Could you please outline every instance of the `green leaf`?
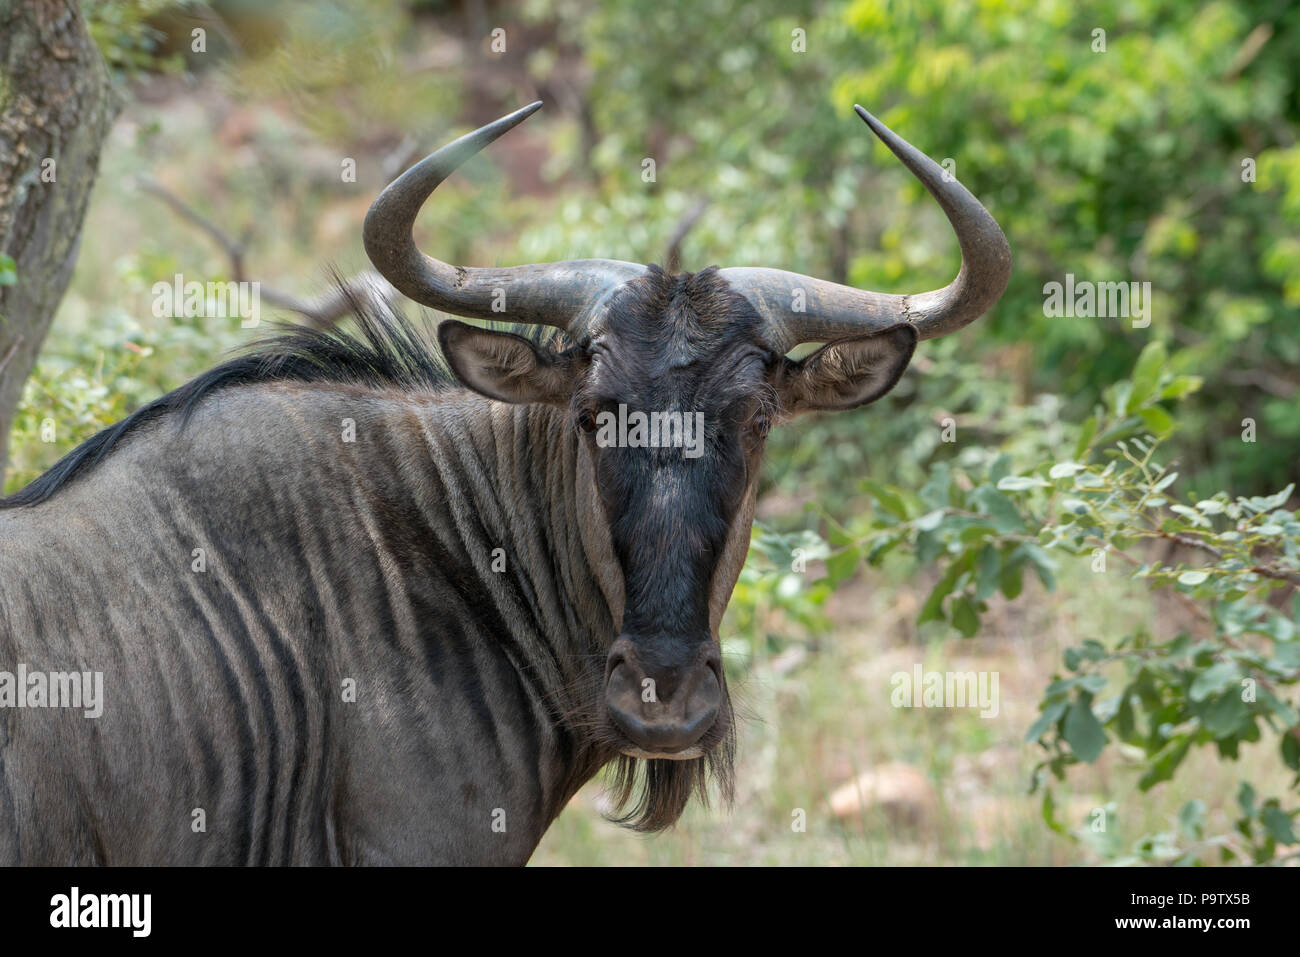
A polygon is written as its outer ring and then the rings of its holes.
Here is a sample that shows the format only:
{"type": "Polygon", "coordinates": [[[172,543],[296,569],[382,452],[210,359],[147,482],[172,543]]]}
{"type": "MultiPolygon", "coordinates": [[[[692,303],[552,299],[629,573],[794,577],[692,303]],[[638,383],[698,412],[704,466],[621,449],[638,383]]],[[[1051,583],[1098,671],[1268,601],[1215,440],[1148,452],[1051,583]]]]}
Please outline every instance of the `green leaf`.
{"type": "Polygon", "coordinates": [[[969,638],[975,635],[979,630],[980,625],[978,613],[969,598],[960,595],[951,602],[951,623],[964,637],[969,638]]]}
{"type": "Polygon", "coordinates": [[[1261,810],[1260,819],[1265,828],[1279,843],[1287,845],[1297,843],[1297,838],[1293,830],[1291,817],[1277,806],[1269,806],[1261,810]]]}
{"type": "Polygon", "coordinates": [[[1128,380],[1120,380],[1108,391],[1112,410],[1118,416],[1127,416],[1130,406],[1130,398],[1133,388],[1132,382],[1128,380]]]}
{"type": "Polygon", "coordinates": [[[1084,422],[1075,446],[1074,455],[1075,460],[1083,460],[1097,431],[1098,423],[1097,417],[1093,415],[1084,422]]]}
{"type": "Polygon", "coordinates": [[[884,510],[898,519],[906,521],[909,517],[905,502],[899,492],[880,482],[868,478],[861,481],[861,485],[868,493],[872,495],[884,510]]]}
{"type": "Polygon", "coordinates": [[[1079,677],[1079,687],[1095,695],[1105,690],[1108,684],[1107,678],[1103,675],[1094,673],[1079,677]]]}
{"type": "Polygon", "coordinates": [[[1044,480],[1035,476],[1007,476],[998,481],[997,488],[1002,491],[1022,491],[1037,487],[1044,487],[1049,484],[1044,480]]]}
{"type": "Polygon", "coordinates": [[[1290,728],[1282,735],[1281,748],[1281,753],[1284,764],[1293,771],[1300,772],[1300,740],[1296,740],[1300,731],[1294,728],[1290,728]]]}
{"type": "Polygon", "coordinates": [[[0,253],[0,286],[14,285],[17,281],[17,273],[15,260],[7,254],[0,253]]]}
{"type": "Polygon", "coordinates": [[[1240,807],[1241,807],[1243,815],[1247,817],[1253,817],[1255,812],[1254,805],[1256,798],[1256,792],[1252,785],[1246,781],[1240,781],[1237,798],[1240,807]]]}
{"type": "Polygon", "coordinates": [[[1064,715],[1069,705],[1068,699],[1062,698],[1048,703],[1039,716],[1026,733],[1025,740],[1031,743],[1040,740],[1047,731],[1051,727],[1064,715]]]}
{"type": "Polygon", "coordinates": [[[914,527],[919,531],[932,531],[938,528],[944,518],[946,513],[941,509],[936,509],[915,520],[914,527]]]}
{"type": "Polygon", "coordinates": [[[1157,340],[1148,343],[1143,349],[1135,365],[1132,376],[1132,390],[1129,395],[1126,410],[1136,410],[1142,407],[1149,397],[1154,394],[1160,375],[1166,363],[1167,356],[1164,344],[1157,340]]]}
{"type": "Polygon", "coordinates": [[[942,605],[943,600],[954,589],[957,578],[961,575],[963,562],[954,560],[949,566],[926,600],[918,617],[918,624],[923,624],[932,620],[944,620],[942,605]]]}
{"type": "Polygon", "coordinates": [[[1068,836],[1069,832],[1065,826],[1056,816],[1056,804],[1050,788],[1046,788],[1044,794],[1041,809],[1041,815],[1044,822],[1049,829],[1056,833],[1068,836]]]}
{"type": "Polygon", "coordinates": [[[1280,719],[1285,727],[1291,727],[1300,724],[1300,714],[1286,702],[1281,700],[1265,688],[1261,687],[1257,689],[1259,701],[1265,705],[1269,711],[1280,719]]]}
{"type": "Polygon", "coordinates": [[[878,564],[885,555],[899,545],[903,540],[901,535],[878,536],[873,542],[866,555],[866,560],[873,565],[878,564]]]}
{"type": "Polygon", "coordinates": [[[1001,568],[1001,561],[997,549],[991,544],[985,544],[978,554],[976,565],[976,576],[975,597],[976,601],[983,601],[992,595],[997,589],[999,572],[1001,568]]]}
{"type": "Polygon", "coordinates": [[[999,586],[1004,596],[1009,600],[1013,600],[1020,595],[1023,585],[1022,579],[1024,562],[1023,556],[1018,549],[1013,549],[1009,555],[1003,555],[1003,561],[1002,570],[999,576],[999,586]]]}
{"type": "Polygon", "coordinates": [[[1249,711],[1238,689],[1230,689],[1196,710],[1203,726],[1210,734],[1217,738],[1227,737],[1240,730],[1242,725],[1249,717],[1249,711]]]}
{"type": "Polygon", "coordinates": [[[1096,439],[1096,445],[1104,447],[1136,431],[1141,421],[1135,416],[1129,416],[1108,428],[1096,439]]]}
{"type": "Polygon", "coordinates": [[[1214,695],[1219,694],[1237,684],[1241,676],[1240,666],[1234,661],[1217,662],[1198,674],[1188,691],[1188,697],[1195,702],[1202,702],[1214,695]]]}
{"type": "Polygon", "coordinates": [[[1209,573],[1202,570],[1191,570],[1182,572],[1177,579],[1180,584],[1191,586],[1199,585],[1209,578],[1209,573]]]}
{"type": "Polygon", "coordinates": [[[995,484],[1008,475],[1010,471],[1011,463],[1011,457],[1006,453],[1002,453],[993,461],[989,471],[989,480],[995,484]]]}
{"type": "Polygon", "coordinates": [[[1043,584],[1049,592],[1055,590],[1055,573],[1057,569],[1056,562],[1038,545],[1027,543],[1020,547],[1033,566],[1043,584]]]}
{"type": "Polygon", "coordinates": [[[1130,694],[1130,689],[1126,689],[1121,694],[1120,703],[1114,718],[1114,729],[1119,739],[1126,743],[1133,743],[1137,733],[1135,717],[1130,694]]]}
{"type": "Polygon", "coordinates": [[[945,508],[951,506],[951,471],[946,462],[940,462],[932,466],[929,478],[919,491],[919,496],[924,503],[936,509],[945,508]]]}
{"type": "Polygon", "coordinates": [[[1199,799],[1192,799],[1185,803],[1179,813],[1179,822],[1185,836],[1190,840],[1199,841],[1204,833],[1205,817],[1207,808],[1205,802],[1199,799]]]}
{"type": "Polygon", "coordinates": [[[852,577],[856,571],[861,557],[860,549],[854,546],[850,546],[836,552],[826,559],[827,576],[833,584],[838,584],[852,577]]]}
{"type": "Polygon", "coordinates": [[[1151,433],[1158,437],[1163,438],[1173,431],[1175,427],[1175,420],[1163,409],[1158,406],[1150,406],[1139,411],[1138,415],[1151,433]]]}
{"type": "Polygon", "coordinates": [[[1049,478],[1054,480],[1073,476],[1079,472],[1084,470],[1085,466],[1074,462],[1061,462],[1052,465],[1049,471],[1049,478]]]}
{"type": "Polygon", "coordinates": [[[1161,782],[1170,779],[1188,752],[1192,740],[1186,735],[1180,735],[1167,743],[1152,759],[1149,767],[1139,780],[1139,789],[1145,792],[1161,782]]]}
{"type": "Polygon", "coordinates": [[[1012,501],[992,486],[984,485],[975,490],[972,497],[982,512],[986,513],[990,516],[997,531],[1002,534],[1014,534],[1025,530],[1024,521],[1012,501]]]}
{"type": "Polygon", "coordinates": [[[1272,496],[1251,498],[1251,506],[1261,512],[1265,512],[1282,507],[1286,504],[1295,488],[1295,484],[1291,483],[1284,489],[1272,496]]]}
{"type": "Polygon", "coordinates": [[[1164,399],[1180,399],[1200,389],[1203,382],[1202,377],[1190,375],[1177,376],[1162,389],[1159,398],[1164,399]]]}
{"type": "Polygon", "coordinates": [[[1178,504],[1170,506],[1170,510],[1184,517],[1194,525],[1200,527],[1212,528],[1212,523],[1198,512],[1192,508],[1178,504]]]}
{"type": "Polygon", "coordinates": [[[1090,763],[1097,760],[1106,743],[1106,732],[1092,711],[1090,700],[1086,695],[1077,696],[1065,716],[1063,727],[1063,735],[1074,753],[1080,760],[1090,763]]]}

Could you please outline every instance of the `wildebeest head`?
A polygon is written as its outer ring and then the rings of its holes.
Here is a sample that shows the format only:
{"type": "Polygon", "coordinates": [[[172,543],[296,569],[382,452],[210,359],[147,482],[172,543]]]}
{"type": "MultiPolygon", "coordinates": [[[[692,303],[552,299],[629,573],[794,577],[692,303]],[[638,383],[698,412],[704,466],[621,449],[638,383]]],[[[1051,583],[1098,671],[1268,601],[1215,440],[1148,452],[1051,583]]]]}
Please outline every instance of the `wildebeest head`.
{"type": "Polygon", "coordinates": [[[453,142],[404,173],[376,200],[365,221],[365,248],[377,269],[411,299],[460,316],[561,328],[573,346],[563,350],[542,348],[528,338],[448,320],[439,327],[440,344],[455,374],[467,386],[495,400],[561,406],[587,446],[597,499],[621,573],[624,597],[619,634],[612,636],[603,672],[605,721],[621,752],[638,757],[691,759],[706,754],[726,737],[731,723],[715,630],[747,550],[759,461],[769,428],[806,411],[852,409],[880,398],[898,382],[918,340],[947,334],[977,318],[1000,297],[1010,273],[1010,248],[993,218],[965,188],[860,107],[858,114],[938,200],[956,230],[964,261],[956,280],[942,289],[915,295],[884,295],[768,268],[727,268],[671,277],[657,267],[610,260],[583,260],[493,269],[455,267],[422,254],[411,237],[415,216],[432,191],[462,162],[538,109],[537,102],[453,142]],[[801,361],[786,352],[805,341],[825,344],[801,361]]]}

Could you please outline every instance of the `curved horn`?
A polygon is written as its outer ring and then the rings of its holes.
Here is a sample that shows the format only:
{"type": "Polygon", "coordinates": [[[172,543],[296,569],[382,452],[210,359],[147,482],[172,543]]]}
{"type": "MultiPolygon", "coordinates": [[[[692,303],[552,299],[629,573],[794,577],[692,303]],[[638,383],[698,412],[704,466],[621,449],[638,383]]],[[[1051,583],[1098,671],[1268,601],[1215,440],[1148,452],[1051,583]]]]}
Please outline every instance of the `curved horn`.
{"type": "Polygon", "coordinates": [[[428,197],[458,166],[542,107],[540,100],[460,138],[417,163],[390,184],[372,204],[365,219],[363,234],[366,253],[377,270],[403,294],[422,304],[460,316],[511,322],[544,324],[564,329],[576,340],[581,340],[585,326],[600,301],[617,285],[646,271],[642,265],[612,260],[584,260],[495,268],[469,268],[450,265],[419,252],[412,234],[415,218],[428,197]]]}
{"type": "Polygon", "coordinates": [[[766,322],[771,346],[784,352],[801,342],[826,341],[907,321],[916,325],[921,339],[936,338],[962,328],[991,308],[1004,291],[1011,271],[1011,252],[999,225],[977,199],[953,178],[945,182],[945,171],[931,159],[901,138],[859,105],[854,110],[937,200],[956,232],[962,255],[962,265],[955,280],[941,289],[919,294],[897,295],[861,290],[776,269],[739,267],[720,270],[720,274],[747,297],[766,322]],[[802,290],[803,311],[794,310],[796,290],[802,290]]]}

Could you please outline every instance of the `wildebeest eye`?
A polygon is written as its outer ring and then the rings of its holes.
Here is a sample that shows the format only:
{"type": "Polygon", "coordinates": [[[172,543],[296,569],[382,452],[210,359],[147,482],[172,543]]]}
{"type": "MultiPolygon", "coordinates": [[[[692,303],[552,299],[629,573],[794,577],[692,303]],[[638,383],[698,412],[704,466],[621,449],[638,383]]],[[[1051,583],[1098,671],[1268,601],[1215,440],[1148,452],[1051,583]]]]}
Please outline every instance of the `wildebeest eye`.
{"type": "Polygon", "coordinates": [[[751,435],[756,439],[760,440],[766,438],[770,429],[770,418],[765,412],[760,412],[751,420],[750,427],[751,435]]]}
{"type": "Polygon", "coordinates": [[[596,416],[593,410],[588,408],[580,411],[577,416],[576,422],[579,429],[584,433],[589,434],[597,430],[597,421],[596,416]]]}

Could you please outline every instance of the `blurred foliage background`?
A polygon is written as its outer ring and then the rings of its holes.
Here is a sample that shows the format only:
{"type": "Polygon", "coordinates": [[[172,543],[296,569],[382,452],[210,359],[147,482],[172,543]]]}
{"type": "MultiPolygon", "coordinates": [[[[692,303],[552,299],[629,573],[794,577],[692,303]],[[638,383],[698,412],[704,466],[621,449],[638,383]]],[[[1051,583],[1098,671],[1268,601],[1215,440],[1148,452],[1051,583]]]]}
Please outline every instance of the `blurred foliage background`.
{"type": "MultiPolygon", "coordinates": [[[[1179,609],[1122,575],[1101,576],[1067,563],[1013,596],[970,587],[969,606],[926,615],[922,603],[966,588],[941,560],[1004,545],[1001,539],[959,541],[962,529],[926,528],[954,547],[918,550],[914,527],[928,504],[968,493],[1004,454],[1020,474],[1102,446],[1079,438],[1098,408],[1120,424],[1139,403],[1114,400],[1116,382],[1149,382],[1143,422],[1189,497],[1273,495],[1293,481],[1300,436],[1300,7],[1286,0],[1220,2],[1015,0],[794,0],[442,2],[438,0],[83,0],[85,16],[129,103],[107,149],[75,276],[16,425],[7,490],[22,486],[88,435],[262,333],[232,321],[153,318],[148,290],[157,280],[230,278],[229,256],[138,185],[148,175],[243,245],[247,276],[306,295],[323,288],[330,263],[346,275],[364,268],[359,226],[371,198],[400,169],[452,137],[539,97],[547,107],[444,185],[416,228],[420,244],[447,260],[485,266],[590,256],[660,262],[677,225],[700,200],[709,204],[682,247],[682,268],[766,264],[898,294],[942,286],[957,268],[957,249],[939,208],[851,113],[856,101],[955,173],[1000,219],[1016,258],[1010,289],[993,312],[957,336],[924,344],[896,392],[869,411],[804,420],[772,436],[760,504],[760,530],[725,629],[729,662],[747,711],[739,805],[730,817],[694,809],[675,833],[646,841],[600,822],[600,793],[585,792],[542,844],[540,862],[1062,862],[1124,858],[1185,860],[1150,835],[1181,834],[1194,847],[1244,813],[1242,774],[1279,792],[1295,786],[1275,750],[1191,757],[1182,782],[1136,792],[1136,756],[1096,756],[1047,809],[1027,793],[1040,758],[1024,736],[1064,650],[1093,634],[1120,640],[1136,628],[1180,633],[1179,609]],[[886,675],[921,660],[929,667],[999,669],[1005,704],[999,719],[889,708],[886,675]],[[1149,327],[1124,318],[1047,318],[1043,287],[1068,275],[1087,281],[1150,281],[1154,295],[1149,327]],[[1128,829],[1063,842],[1063,806],[1080,822],[1104,807],[1128,829]],[[863,538],[895,522],[890,548],[888,559],[863,538]],[[1160,382],[1200,380],[1176,395],[1153,391],[1160,382]],[[808,809],[807,832],[791,830],[791,808],[808,809]]],[[[1048,521],[1025,503],[1025,528],[1048,521]]],[[[1227,586],[1204,601],[1240,600],[1227,586]]]]}

